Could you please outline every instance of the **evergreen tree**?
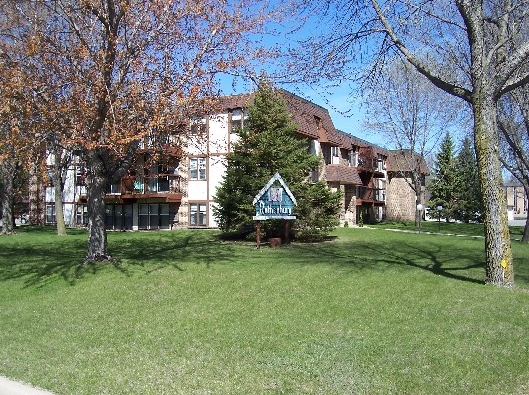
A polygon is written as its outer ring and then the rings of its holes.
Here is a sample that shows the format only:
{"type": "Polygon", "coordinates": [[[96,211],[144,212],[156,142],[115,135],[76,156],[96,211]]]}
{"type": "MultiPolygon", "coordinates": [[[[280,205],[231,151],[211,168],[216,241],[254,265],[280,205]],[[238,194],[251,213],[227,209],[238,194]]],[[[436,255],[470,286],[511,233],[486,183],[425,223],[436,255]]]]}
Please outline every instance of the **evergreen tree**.
{"type": "Polygon", "coordinates": [[[428,206],[433,210],[437,211],[437,206],[442,206],[443,208],[440,213],[441,217],[448,221],[453,218],[457,203],[457,189],[459,184],[456,166],[454,143],[449,133],[447,132],[441,144],[440,150],[436,158],[434,171],[434,175],[429,187],[431,195],[428,206]]]}
{"type": "MultiPolygon", "coordinates": [[[[322,235],[326,234],[338,224],[338,214],[340,209],[341,195],[330,191],[324,183],[311,184],[307,180],[311,170],[319,166],[319,158],[309,153],[307,141],[296,134],[296,126],[292,121],[291,116],[282,97],[266,83],[262,83],[252,103],[248,109],[248,117],[242,129],[238,131],[239,139],[233,146],[233,151],[227,155],[227,168],[221,184],[217,189],[215,198],[218,204],[214,209],[214,214],[221,230],[225,232],[253,229],[255,210],[252,203],[254,197],[276,172],[280,174],[296,198],[298,204],[295,209],[297,219],[291,229],[296,237],[322,235]]],[[[267,237],[276,236],[282,227],[279,221],[266,221],[261,225],[267,237]]]]}
{"type": "Polygon", "coordinates": [[[482,222],[481,216],[483,212],[482,205],[481,191],[479,183],[479,179],[477,173],[477,161],[471,139],[467,136],[463,142],[461,149],[456,159],[456,167],[459,185],[457,189],[457,205],[454,214],[454,218],[467,223],[473,221],[482,222]]]}

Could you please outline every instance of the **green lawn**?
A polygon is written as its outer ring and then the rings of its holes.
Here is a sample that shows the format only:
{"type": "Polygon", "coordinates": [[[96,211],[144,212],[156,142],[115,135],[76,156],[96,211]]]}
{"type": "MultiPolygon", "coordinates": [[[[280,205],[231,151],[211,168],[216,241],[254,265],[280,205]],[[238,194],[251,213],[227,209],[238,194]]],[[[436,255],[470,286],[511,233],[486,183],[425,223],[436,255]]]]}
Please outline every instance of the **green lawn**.
{"type": "Polygon", "coordinates": [[[86,232],[73,230],[68,237],[55,237],[52,231],[26,228],[16,235],[0,237],[0,374],[27,382],[63,395],[128,394],[529,394],[529,246],[513,242],[516,288],[509,290],[483,285],[483,238],[416,234],[368,228],[337,229],[332,240],[319,244],[294,244],[277,249],[264,247],[257,251],[252,243],[218,242],[216,231],[181,231],[146,233],[110,233],[110,252],[120,263],[78,268],[85,254],[86,232]]]}
{"type": "MultiPolygon", "coordinates": [[[[439,233],[444,234],[455,235],[484,236],[484,224],[469,224],[452,222],[438,221],[422,221],[420,228],[421,232],[439,233]]],[[[419,231],[419,227],[413,222],[406,222],[387,221],[371,225],[365,225],[370,227],[390,229],[395,229],[407,231],[419,231]]],[[[521,239],[524,230],[523,226],[514,226],[510,228],[512,240],[517,240],[521,239]]]]}

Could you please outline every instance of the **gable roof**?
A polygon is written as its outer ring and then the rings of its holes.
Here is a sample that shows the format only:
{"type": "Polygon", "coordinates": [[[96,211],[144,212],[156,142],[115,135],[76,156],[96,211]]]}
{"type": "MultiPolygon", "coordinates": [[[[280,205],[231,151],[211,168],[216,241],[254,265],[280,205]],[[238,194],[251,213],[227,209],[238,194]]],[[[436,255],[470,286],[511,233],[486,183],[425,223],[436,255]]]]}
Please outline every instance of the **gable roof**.
{"type": "Polygon", "coordinates": [[[326,166],[326,181],[335,182],[339,182],[343,184],[361,185],[363,184],[361,179],[356,168],[344,165],[334,164],[330,164],[326,166]]]}
{"type": "Polygon", "coordinates": [[[274,175],[268,182],[259,192],[255,197],[252,203],[254,206],[261,198],[271,187],[276,181],[280,181],[279,182],[284,189],[285,191],[292,201],[294,205],[297,205],[296,199],[280,175],[276,172],[274,175]]]}
{"type": "MultiPolygon", "coordinates": [[[[292,120],[297,126],[297,131],[300,135],[317,140],[321,143],[327,143],[349,150],[354,146],[365,147],[372,147],[375,153],[387,156],[389,152],[388,150],[340,130],[335,127],[328,110],[323,107],[284,89],[278,89],[279,94],[283,97],[287,106],[288,110],[292,115],[292,120]]],[[[255,93],[248,93],[219,98],[224,109],[247,108],[253,100],[255,93]]]]}
{"type": "Polygon", "coordinates": [[[420,173],[426,175],[430,174],[428,167],[424,158],[420,155],[414,152],[410,152],[409,150],[390,150],[387,160],[387,172],[409,172],[413,171],[418,164],[420,171],[420,173]]]}

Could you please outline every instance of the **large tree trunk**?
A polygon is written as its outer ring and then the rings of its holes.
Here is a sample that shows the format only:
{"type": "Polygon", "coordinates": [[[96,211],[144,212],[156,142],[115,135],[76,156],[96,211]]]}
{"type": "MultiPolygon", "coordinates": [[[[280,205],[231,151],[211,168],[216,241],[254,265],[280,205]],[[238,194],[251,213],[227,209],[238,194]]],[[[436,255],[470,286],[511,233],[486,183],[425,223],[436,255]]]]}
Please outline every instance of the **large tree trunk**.
{"type": "Polygon", "coordinates": [[[415,175],[414,177],[413,175],[413,181],[415,196],[416,205],[415,210],[415,227],[419,227],[421,223],[423,214],[424,214],[424,206],[422,193],[421,189],[420,176],[415,175]],[[418,210],[418,208],[417,208],[419,204],[423,207],[422,210],[418,210]]]}
{"type": "Polygon", "coordinates": [[[55,185],[55,214],[56,218],[57,236],[63,236],[67,235],[65,222],[64,218],[63,201],[62,196],[63,190],[62,185],[55,185]]]}
{"type": "Polygon", "coordinates": [[[87,165],[89,169],[87,181],[88,228],[88,250],[85,262],[98,262],[112,259],[108,254],[107,235],[105,224],[105,198],[107,187],[107,180],[103,162],[97,152],[91,151],[88,155],[87,165]]]}
{"type": "Polygon", "coordinates": [[[525,223],[523,234],[520,242],[529,243],[529,216],[528,216],[525,223]]]}
{"type": "Polygon", "coordinates": [[[496,114],[497,104],[493,98],[477,99],[473,106],[475,123],[474,128],[475,148],[478,161],[478,172],[483,198],[486,253],[486,282],[498,286],[511,287],[514,283],[514,277],[510,237],[508,225],[506,198],[501,177],[501,171],[498,148],[499,144],[496,114]]]}
{"type": "Polygon", "coordinates": [[[64,186],[61,174],[62,174],[60,165],[61,161],[56,152],[53,165],[52,174],[54,186],[55,197],[55,212],[57,232],[57,236],[66,236],[66,228],[64,219],[63,202],[63,194],[64,186]]]}
{"type": "Polygon", "coordinates": [[[12,234],[14,229],[13,204],[13,198],[14,176],[15,168],[13,161],[5,160],[0,163],[0,183],[3,187],[2,191],[0,191],[1,204],[2,208],[2,234],[12,234]]]}
{"type": "MultiPolygon", "coordinates": [[[[520,242],[529,243],[529,213],[527,216],[523,234],[520,242]]],[[[524,188],[524,192],[526,196],[526,199],[529,200],[529,189],[525,187],[524,188]]]]}
{"type": "Polygon", "coordinates": [[[31,165],[29,172],[29,223],[32,225],[43,225],[42,216],[42,204],[41,183],[42,185],[41,177],[39,177],[38,166],[38,162],[31,165]]]}

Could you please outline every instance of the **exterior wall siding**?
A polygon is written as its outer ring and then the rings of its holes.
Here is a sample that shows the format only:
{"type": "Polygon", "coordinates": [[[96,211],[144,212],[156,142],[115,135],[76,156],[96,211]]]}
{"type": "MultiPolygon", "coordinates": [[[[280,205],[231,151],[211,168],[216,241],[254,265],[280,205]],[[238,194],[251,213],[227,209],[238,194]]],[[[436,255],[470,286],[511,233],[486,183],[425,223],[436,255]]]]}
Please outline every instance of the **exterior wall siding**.
{"type": "Polygon", "coordinates": [[[386,184],[386,219],[394,221],[414,221],[416,208],[415,199],[415,194],[408,184],[405,178],[397,177],[390,175],[386,184]]]}
{"type": "MultiPolygon", "coordinates": [[[[360,148],[379,153],[379,160],[387,158],[386,151],[375,147],[364,141],[336,130],[326,110],[309,102],[301,101],[297,121],[300,125],[300,135],[308,139],[307,148],[321,159],[319,168],[314,170],[312,175],[307,174],[307,179],[318,181],[335,180],[327,183],[332,190],[339,190],[343,193],[342,207],[339,217],[342,227],[346,222],[350,225],[357,224],[359,213],[363,213],[365,222],[368,215],[376,220],[381,220],[385,211],[387,219],[398,220],[415,220],[415,197],[405,180],[397,177],[391,178],[391,173],[386,173],[385,167],[375,170],[379,173],[374,178],[370,171],[356,166],[357,162],[350,165],[350,157],[355,151],[357,156],[360,148]],[[377,197],[362,201],[361,196],[357,196],[358,187],[369,188],[382,188],[386,187],[386,208],[383,207],[384,202],[377,197]],[[327,166],[326,163],[343,166],[359,172],[362,176],[353,181],[336,172],[336,167],[327,166]]],[[[232,144],[238,137],[231,127],[232,113],[239,125],[242,114],[241,110],[226,110],[216,115],[193,120],[201,125],[194,132],[173,142],[184,149],[175,173],[180,176],[181,202],[170,204],[171,229],[181,229],[190,227],[190,211],[198,206],[205,207],[205,224],[201,223],[200,227],[217,227],[213,212],[216,190],[222,181],[226,168],[226,154],[232,150],[232,144]],[[201,179],[191,179],[190,160],[199,158],[205,159],[205,177],[201,179]]],[[[75,169],[69,172],[64,195],[65,213],[68,225],[75,224],[77,210],[76,205],[80,204],[79,196],[86,195],[86,190],[82,190],[75,186],[76,178],[75,169]]],[[[152,202],[139,194],[132,204],[133,210],[133,229],[139,229],[139,204],[160,203],[162,199],[155,198],[152,202]]],[[[46,188],[45,200],[49,205],[54,202],[53,189],[46,188]]]]}

